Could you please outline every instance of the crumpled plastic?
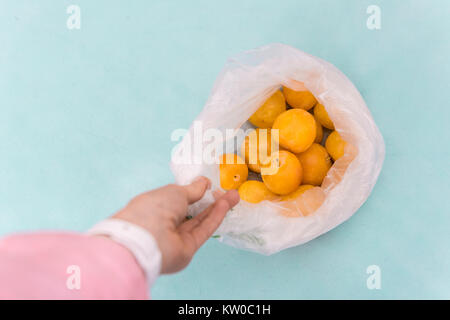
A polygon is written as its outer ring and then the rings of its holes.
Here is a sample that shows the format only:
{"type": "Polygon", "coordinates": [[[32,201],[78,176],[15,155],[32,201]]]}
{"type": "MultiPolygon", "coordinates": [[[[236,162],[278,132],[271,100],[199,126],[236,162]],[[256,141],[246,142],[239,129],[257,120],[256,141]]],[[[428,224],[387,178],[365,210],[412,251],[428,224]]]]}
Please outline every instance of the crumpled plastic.
{"type": "MultiPolygon", "coordinates": [[[[333,164],[321,186],[308,190],[296,200],[288,202],[263,201],[257,204],[253,204],[242,201],[228,213],[216,233],[218,240],[235,247],[269,255],[284,249],[305,243],[332,229],[351,217],[367,199],[375,184],[381,170],[385,154],[385,147],[383,139],[361,95],[349,79],[332,64],[287,45],[275,43],[241,53],[229,59],[217,79],[207,102],[202,111],[195,120],[201,122],[203,129],[215,128],[220,130],[246,128],[250,127],[247,119],[282,85],[298,91],[303,85],[323,104],[341,137],[347,142],[344,155],[333,164]]],[[[218,164],[187,163],[179,153],[173,152],[171,163],[171,168],[178,184],[189,184],[196,176],[203,175],[211,179],[212,187],[200,201],[192,206],[189,211],[194,214],[205,208],[214,201],[214,190],[220,190],[219,171],[218,164]]],[[[193,125],[176,149],[192,147],[193,140],[186,137],[193,134],[193,125]]],[[[202,155],[194,149],[191,157],[201,159],[202,155]]],[[[233,149],[226,152],[233,152],[240,149],[233,149]]]]}

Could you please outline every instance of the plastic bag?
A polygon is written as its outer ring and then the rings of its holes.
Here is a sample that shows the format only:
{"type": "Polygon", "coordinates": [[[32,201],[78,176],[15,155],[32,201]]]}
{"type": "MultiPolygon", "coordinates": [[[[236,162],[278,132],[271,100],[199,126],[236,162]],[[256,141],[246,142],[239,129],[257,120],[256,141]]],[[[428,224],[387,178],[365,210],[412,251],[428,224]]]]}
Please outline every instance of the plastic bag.
{"type": "MultiPolygon", "coordinates": [[[[308,190],[298,200],[285,203],[264,201],[257,204],[252,204],[242,201],[229,212],[216,233],[218,240],[230,245],[264,254],[271,254],[287,248],[305,243],[332,229],[352,216],[366,200],[375,184],[383,163],[385,152],[384,141],[362,97],[349,79],[330,63],[289,46],[281,44],[272,44],[244,52],[230,59],[217,79],[206,105],[196,120],[202,124],[204,130],[211,128],[219,129],[224,132],[228,128],[236,129],[249,126],[247,120],[265,100],[283,85],[298,91],[300,81],[324,105],[336,129],[347,143],[344,156],[334,163],[321,186],[308,190]]],[[[178,150],[193,147],[194,125],[188,131],[172,156],[171,168],[178,184],[187,184],[199,175],[204,175],[212,179],[212,191],[208,191],[204,198],[190,208],[192,213],[198,212],[213,202],[213,190],[220,189],[218,165],[185,160],[178,150]]],[[[194,149],[190,157],[201,161],[202,155],[194,149]]],[[[236,150],[225,150],[230,153],[236,150]]]]}

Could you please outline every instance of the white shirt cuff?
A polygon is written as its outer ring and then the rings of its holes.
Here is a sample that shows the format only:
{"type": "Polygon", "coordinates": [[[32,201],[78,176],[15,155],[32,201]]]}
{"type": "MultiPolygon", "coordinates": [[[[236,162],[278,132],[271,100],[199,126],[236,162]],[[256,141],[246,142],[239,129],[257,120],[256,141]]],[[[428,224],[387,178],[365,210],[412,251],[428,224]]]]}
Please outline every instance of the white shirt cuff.
{"type": "Polygon", "coordinates": [[[99,222],[90,229],[87,233],[91,235],[104,235],[109,237],[114,241],[126,247],[134,256],[139,264],[145,272],[149,286],[150,288],[160,273],[162,257],[157,243],[152,234],[143,228],[135,224],[119,219],[110,218],[99,222]]]}

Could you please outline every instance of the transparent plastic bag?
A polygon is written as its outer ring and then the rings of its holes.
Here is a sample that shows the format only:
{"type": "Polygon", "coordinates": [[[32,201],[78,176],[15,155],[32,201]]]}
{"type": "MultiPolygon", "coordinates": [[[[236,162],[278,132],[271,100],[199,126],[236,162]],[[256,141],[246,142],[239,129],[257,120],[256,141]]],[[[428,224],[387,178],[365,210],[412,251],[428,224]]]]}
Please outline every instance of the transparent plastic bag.
{"type": "MultiPolygon", "coordinates": [[[[271,254],[287,248],[305,243],[332,229],[352,216],[366,200],[375,184],[383,163],[385,152],[384,141],[362,97],[349,79],[330,63],[289,46],[281,44],[272,44],[244,52],[230,59],[218,77],[206,104],[196,120],[201,122],[203,129],[216,128],[224,132],[228,129],[249,128],[247,120],[265,100],[283,85],[298,91],[302,84],[324,105],[339,134],[347,143],[344,156],[334,163],[320,187],[316,187],[307,191],[295,201],[285,202],[276,202],[264,201],[257,204],[253,204],[242,201],[228,214],[216,233],[220,241],[230,245],[264,254],[271,254]]],[[[204,208],[213,202],[213,191],[220,188],[218,164],[188,163],[178,151],[172,154],[171,168],[178,184],[188,184],[197,176],[204,175],[212,179],[212,189],[196,204],[189,209],[193,214],[204,208]]],[[[185,136],[176,149],[192,148],[193,140],[185,136]]],[[[194,149],[191,158],[201,159],[202,155],[194,149]]],[[[187,135],[192,135],[194,130],[192,125],[187,135]]],[[[236,150],[225,150],[232,153],[236,150]]]]}

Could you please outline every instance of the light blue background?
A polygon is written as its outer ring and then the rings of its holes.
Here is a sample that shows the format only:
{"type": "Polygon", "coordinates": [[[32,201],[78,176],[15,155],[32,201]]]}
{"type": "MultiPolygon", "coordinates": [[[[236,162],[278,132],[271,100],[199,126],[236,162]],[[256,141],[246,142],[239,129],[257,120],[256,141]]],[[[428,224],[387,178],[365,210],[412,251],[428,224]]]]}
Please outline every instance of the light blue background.
{"type": "Polygon", "coordinates": [[[381,175],[370,198],[352,219],[312,242],[268,257],[235,249],[211,240],[202,248],[188,268],[179,274],[161,277],[152,290],[153,298],[294,298],[450,298],[449,119],[450,1],[369,0],[337,1],[180,1],[47,1],[0,0],[0,234],[37,229],[57,229],[84,230],[124,205],[133,195],[173,181],[168,163],[173,143],[169,140],[172,130],[189,126],[204,104],[216,77],[228,56],[271,42],[286,43],[329,61],[342,70],[361,91],[385,139],[387,155],[381,175]],[[366,28],[366,7],[374,3],[381,7],[382,29],[374,32],[366,28]],[[382,290],[366,289],[366,267],[372,264],[380,265],[382,272],[382,290]],[[67,30],[68,4],[78,4],[81,8],[81,30],[67,30]]]}

